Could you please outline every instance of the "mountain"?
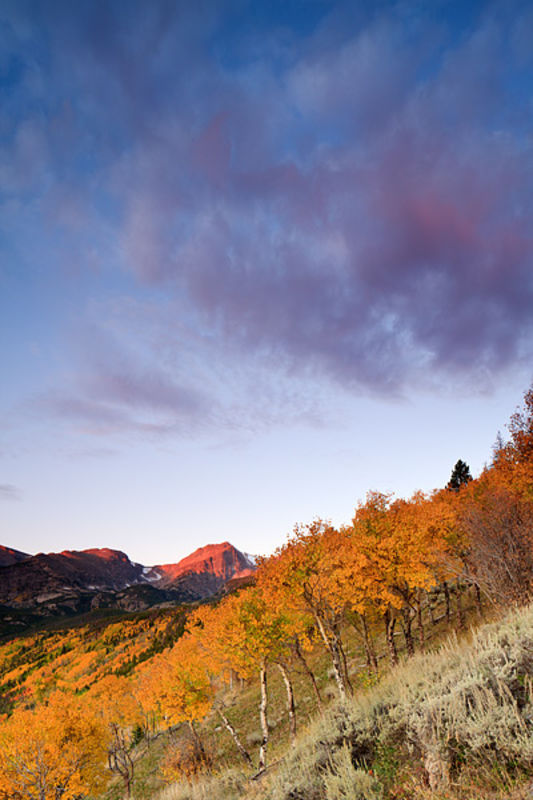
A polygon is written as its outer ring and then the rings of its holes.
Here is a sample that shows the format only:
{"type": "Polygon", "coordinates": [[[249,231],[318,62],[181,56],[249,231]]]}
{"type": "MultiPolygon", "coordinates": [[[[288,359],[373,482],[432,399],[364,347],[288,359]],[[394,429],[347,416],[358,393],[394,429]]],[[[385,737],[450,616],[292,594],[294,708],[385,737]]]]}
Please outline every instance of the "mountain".
{"type": "Polygon", "coordinates": [[[11,548],[0,545],[0,567],[5,566],[9,566],[18,562],[23,561],[31,557],[30,555],[21,551],[11,548]]]}
{"type": "Polygon", "coordinates": [[[123,589],[126,585],[138,582],[143,570],[142,565],[132,564],[125,553],[105,548],[82,551],[66,551],[48,554],[40,553],[23,561],[0,568],[0,604],[14,606],[30,606],[45,602],[68,593],[97,589],[116,590],[123,589]]]}
{"type": "MultiPolygon", "coordinates": [[[[198,549],[191,554],[175,564],[159,565],[153,569],[160,576],[154,585],[168,588],[186,585],[204,597],[216,594],[230,579],[250,575],[255,569],[252,560],[228,542],[220,544],[206,546],[198,549]]],[[[154,580],[149,573],[149,579],[154,580]]]]}
{"type": "Polygon", "coordinates": [[[0,605],[5,609],[27,609],[42,616],[84,613],[96,608],[119,608],[135,612],[150,607],[202,600],[223,590],[228,581],[250,575],[255,568],[252,560],[227,542],[204,546],[177,563],[148,567],[131,561],[125,552],[104,548],[44,554],[30,556],[5,548],[0,549],[3,560],[0,564],[0,605]]]}

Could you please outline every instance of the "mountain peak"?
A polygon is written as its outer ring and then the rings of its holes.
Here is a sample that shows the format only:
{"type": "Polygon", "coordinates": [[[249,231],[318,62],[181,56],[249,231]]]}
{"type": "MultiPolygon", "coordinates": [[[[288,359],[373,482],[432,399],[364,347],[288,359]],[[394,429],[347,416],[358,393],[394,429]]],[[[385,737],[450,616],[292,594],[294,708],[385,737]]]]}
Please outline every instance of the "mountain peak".
{"type": "Polygon", "coordinates": [[[209,544],[199,548],[192,553],[175,564],[160,565],[155,568],[162,576],[162,581],[167,585],[174,582],[182,576],[191,573],[210,575],[224,582],[235,577],[250,573],[254,568],[252,563],[238,550],[230,543],[226,541],[218,544],[209,544]]]}

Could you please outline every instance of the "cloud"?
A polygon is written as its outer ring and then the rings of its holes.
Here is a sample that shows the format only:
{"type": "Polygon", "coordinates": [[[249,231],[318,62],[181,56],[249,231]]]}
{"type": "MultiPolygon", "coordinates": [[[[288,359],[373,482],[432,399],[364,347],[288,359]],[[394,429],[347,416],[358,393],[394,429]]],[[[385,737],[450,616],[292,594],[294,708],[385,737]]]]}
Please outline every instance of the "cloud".
{"type": "MultiPolygon", "coordinates": [[[[167,369],[146,351],[146,345],[141,342],[135,351],[112,332],[90,326],[79,326],[79,336],[72,347],[78,354],[75,358],[83,364],[83,369],[64,377],[59,381],[61,388],[49,389],[33,398],[30,405],[34,412],[44,410],[88,433],[103,435],[118,434],[164,435],[177,432],[185,435],[211,425],[214,404],[202,391],[188,384],[185,378],[181,380],[176,370],[167,369]],[[140,351],[143,347],[146,353],[143,358],[140,351]]],[[[133,343],[137,334],[134,327],[127,332],[133,343]]]]}
{"type": "Polygon", "coordinates": [[[17,501],[21,499],[21,494],[19,488],[11,484],[0,484],[0,500],[11,501],[17,501]]]}
{"type": "Polygon", "coordinates": [[[323,425],[325,407],[332,404],[331,398],[310,381],[300,380],[297,384],[281,373],[273,386],[272,373],[280,367],[268,354],[241,361],[239,348],[228,347],[225,341],[209,335],[199,335],[195,325],[172,326],[174,308],[171,303],[164,314],[160,306],[124,298],[122,302],[99,303],[92,309],[98,324],[86,321],[79,326],[72,359],[83,365],[83,370],[56,377],[57,387],[36,394],[26,406],[26,412],[33,417],[45,414],[82,433],[102,437],[136,437],[162,439],[172,436],[189,437],[211,436],[221,430],[238,432],[244,435],[282,423],[323,425]]]}
{"type": "MultiPolygon", "coordinates": [[[[37,4],[41,34],[27,11],[12,12],[7,45],[11,54],[47,52],[48,59],[25,56],[12,81],[10,136],[6,140],[3,165],[10,202],[5,231],[32,231],[16,244],[29,263],[37,245],[44,253],[54,231],[54,268],[74,261],[88,271],[99,265],[102,296],[115,290],[110,275],[127,284],[132,297],[150,296],[158,310],[137,325],[124,322],[123,306],[114,319],[125,335],[120,347],[97,346],[80,351],[62,390],[47,394],[46,407],[67,418],[84,420],[90,430],[184,431],[230,423],[236,406],[270,417],[248,388],[256,377],[276,411],[295,402],[303,413],[305,391],[324,382],[350,392],[400,395],[422,386],[467,383],[473,391],[531,360],[533,160],[527,112],[531,86],[523,29],[532,26],[527,9],[483,2],[462,15],[428,12],[415,3],[377,4],[366,12],[346,3],[314,5],[308,25],[294,19],[284,3],[257,21],[248,3],[129,3],[127,16],[119,2],[107,4],[82,3],[74,15],[67,4],[37,4]],[[46,227],[39,214],[47,207],[46,227]]],[[[320,419],[320,400],[308,416],[320,419]]]]}
{"type": "MultiPolygon", "coordinates": [[[[187,296],[211,327],[249,351],[265,348],[284,355],[295,369],[311,366],[345,385],[387,393],[423,380],[429,371],[445,381],[470,377],[474,386],[482,375],[496,375],[525,354],[531,337],[531,282],[529,278],[533,249],[528,219],[533,187],[533,159],[523,131],[512,118],[516,99],[508,92],[503,36],[488,11],[475,29],[455,46],[427,22],[434,39],[439,40],[444,55],[437,61],[424,42],[422,25],[414,39],[399,22],[381,18],[333,52],[323,45],[288,71],[284,86],[254,85],[256,94],[229,104],[224,117],[213,116],[196,141],[209,142],[209,159],[203,172],[198,156],[194,167],[198,185],[179,197],[160,189],[161,161],[171,163],[167,146],[155,147],[145,159],[135,192],[125,191],[132,199],[123,233],[128,263],[140,278],[187,296]],[[283,102],[314,125],[311,143],[296,122],[291,133],[305,143],[304,153],[278,153],[257,129],[270,118],[287,122],[277,111],[283,102]],[[228,142],[232,142],[234,167],[228,167],[228,142]],[[255,146],[255,165],[250,165],[246,150],[255,146]],[[142,225],[138,219],[139,203],[144,203],[142,225]]],[[[178,183],[187,173],[187,143],[174,176],[178,183]]],[[[128,180],[136,171],[132,153],[128,180]]]]}

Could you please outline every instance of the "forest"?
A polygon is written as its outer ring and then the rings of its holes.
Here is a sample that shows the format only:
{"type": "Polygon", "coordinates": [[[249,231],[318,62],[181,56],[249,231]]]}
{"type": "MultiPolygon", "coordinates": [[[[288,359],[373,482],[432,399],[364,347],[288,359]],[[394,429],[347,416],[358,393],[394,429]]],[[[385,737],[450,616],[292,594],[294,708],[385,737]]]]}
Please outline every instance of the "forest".
{"type": "Polygon", "coordinates": [[[0,644],[0,800],[80,800],[84,798],[269,798],[281,800],[412,798],[521,798],[531,778],[533,754],[533,616],[528,607],[533,589],[533,387],[507,425],[508,438],[498,437],[488,466],[474,479],[465,461],[458,460],[447,486],[430,493],[416,492],[407,500],[374,490],[356,505],[351,522],[336,528],[325,518],[296,526],[284,545],[260,562],[257,572],[246,584],[212,602],[39,630],[0,644]]]}

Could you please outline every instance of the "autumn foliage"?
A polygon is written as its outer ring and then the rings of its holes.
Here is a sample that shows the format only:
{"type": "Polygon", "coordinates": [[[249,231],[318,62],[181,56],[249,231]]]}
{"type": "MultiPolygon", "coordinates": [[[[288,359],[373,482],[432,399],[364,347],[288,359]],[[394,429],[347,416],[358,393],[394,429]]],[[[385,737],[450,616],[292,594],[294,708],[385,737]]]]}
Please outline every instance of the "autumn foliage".
{"type": "Polygon", "coordinates": [[[103,781],[102,767],[108,735],[100,719],[78,698],[56,692],[47,701],[33,709],[21,709],[2,725],[0,732],[0,796],[15,800],[72,800],[102,787],[103,781]]]}

